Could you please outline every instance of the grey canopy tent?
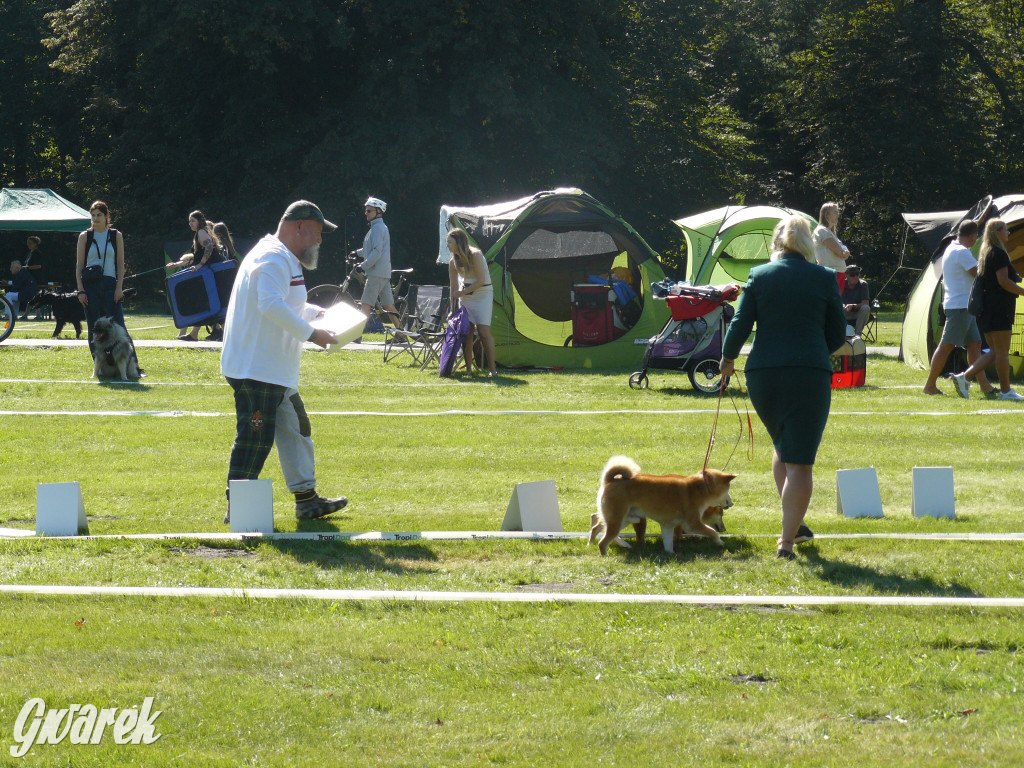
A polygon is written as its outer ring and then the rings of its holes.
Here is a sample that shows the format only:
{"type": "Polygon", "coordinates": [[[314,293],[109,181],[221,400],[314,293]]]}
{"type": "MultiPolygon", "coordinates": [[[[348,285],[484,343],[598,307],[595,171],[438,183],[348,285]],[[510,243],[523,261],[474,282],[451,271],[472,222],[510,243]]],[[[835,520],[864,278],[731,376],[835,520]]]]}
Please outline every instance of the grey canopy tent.
{"type": "Polygon", "coordinates": [[[0,230],[17,231],[79,232],[91,226],[91,220],[89,212],[68,201],[49,189],[24,189],[2,188],[0,192],[0,230]]]}
{"type": "MultiPolygon", "coordinates": [[[[914,367],[926,368],[941,336],[942,322],[940,312],[942,301],[942,256],[947,246],[956,236],[960,222],[969,219],[976,221],[982,226],[992,217],[997,217],[1006,222],[1010,232],[1008,249],[1011,261],[1019,272],[1024,268],[1024,195],[1013,194],[994,198],[989,196],[979,201],[969,210],[922,213],[902,213],[903,218],[909,229],[914,232],[931,254],[908,298],[902,328],[902,351],[905,362],[914,367]]],[[[1011,342],[1011,364],[1015,372],[1024,370],[1024,300],[1018,306],[1011,342]]],[[[976,254],[980,246],[980,240],[974,249],[976,254]]]]}

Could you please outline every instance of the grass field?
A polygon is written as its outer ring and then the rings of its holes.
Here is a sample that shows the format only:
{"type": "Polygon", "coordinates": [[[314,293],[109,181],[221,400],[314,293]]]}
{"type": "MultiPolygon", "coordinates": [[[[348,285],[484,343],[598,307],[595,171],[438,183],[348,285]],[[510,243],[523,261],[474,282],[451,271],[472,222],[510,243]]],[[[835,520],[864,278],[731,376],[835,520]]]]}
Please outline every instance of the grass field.
{"type": "MultiPolygon", "coordinates": [[[[777,607],[460,603],[0,595],[0,734],[14,747],[15,722],[25,701],[39,696],[50,706],[133,707],[154,696],[160,740],[148,745],[42,743],[18,760],[0,748],[0,765],[251,765],[568,765],[893,766],[1020,765],[1024,760],[1024,632],[1017,608],[777,607]]],[[[980,597],[1024,597],[1024,553],[1019,542],[828,538],[839,533],[978,533],[1024,531],[1015,497],[1024,406],[982,400],[920,395],[923,372],[873,354],[866,388],[835,392],[808,522],[820,536],[791,564],[773,558],[780,517],[770,477],[770,442],[755,418],[752,456],[741,442],[728,466],[738,473],[724,552],[705,542],[684,541],[670,557],[657,540],[601,558],[581,541],[358,542],[167,540],[0,540],[0,584],[268,587],[547,593],[980,597]],[[835,469],[876,466],[886,518],[849,520],[836,513],[835,469]],[[957,521],[911,515],[911,469],[935,465],[955,468],[957,521]]],[[[646,392],[627,388],[628,370],[506,374],[496,381],[463,377],[445,381],[400,362],[384,365],[375,352],[306,353],[301,390],[314,424],[320,490],[350,496],[346,512],[317,522],[296,522],[274,454],[264,475],[274,481],[278,531],[498,530],[515,482],[555,479],[564,529],[587,530],[600,469],[610,453],[626,452],[651,472],[695,471],[703,461],[716,401],[693,392],[683,374],[656,371],[646,392]]],[[[139,348],[148,377],[137,385],[96,384],[84,349],[0,346],[3,449],[0,526],[32,529],[37,482],[80,481],[93,534],[223,532],[224,481],[234,408],[214,350],[139,348]]],[[[723,466],[741,436],[740,419],[725,400],[712,465],[723,466]]],[[[132,317],[135,338],[171,338],[168,318],[132,317]]],[[[898,319],[882,318],[878,344],[898,345],[898,319]]],[[[43,336],[53,327],[29,322],[15,332],[43,336]]]]}

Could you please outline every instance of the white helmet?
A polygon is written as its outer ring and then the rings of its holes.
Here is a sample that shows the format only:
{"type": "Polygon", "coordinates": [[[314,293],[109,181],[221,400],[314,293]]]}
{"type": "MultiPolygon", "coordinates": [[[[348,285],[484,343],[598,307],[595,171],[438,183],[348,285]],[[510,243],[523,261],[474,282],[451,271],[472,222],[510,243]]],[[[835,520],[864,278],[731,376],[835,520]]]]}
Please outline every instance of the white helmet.
{"type": "Polygon", "coordinates": [[[373,197],[369,197],[364,204],[364,207],[374,207],[380,209],[381,213],[386,212],[387,204],[383,201],[378,198],[373,197]]]}

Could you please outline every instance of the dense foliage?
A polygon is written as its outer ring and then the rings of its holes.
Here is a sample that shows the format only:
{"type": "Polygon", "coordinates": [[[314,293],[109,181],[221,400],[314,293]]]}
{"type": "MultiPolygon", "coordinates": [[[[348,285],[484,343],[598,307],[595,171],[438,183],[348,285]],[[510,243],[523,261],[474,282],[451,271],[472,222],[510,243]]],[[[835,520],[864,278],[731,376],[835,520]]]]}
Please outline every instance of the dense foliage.
{"type": "MultiPolygon", "coordinates": [[[[615,208],[678,266],[681,238],[669,219],[732,202],[779,202],[814,214],[826,198],[844,205],[843,237],[877,280],[897,266],[901,211],[965,208],[983,194],[1018,192],[1023,160],[1016,147],[1024,127],[1024,9],[1010,0],[560,0],[485,4],[459,0],[368,2],[364,0],[227,0],[207,5],[181,0],[78,0],[0,0],[0,177],[5,185],[51,187],[83,205],[97,196],[110,201],[131,241],[135,269],[159,265],[162,240],[188,237],[186,213],[198,207],[244,236],[266,232],[289,201],[301,195],[318,201],[355,242],[364,230],[360,203],[369,193],[387,199],[396,263],[414,265],[436,278],[437,209],[441,203],[483,204],[565,185],[579,186],[615,208]]],[[[342,237],[324,244],[327,254],[343,251],[342,237]]]]}

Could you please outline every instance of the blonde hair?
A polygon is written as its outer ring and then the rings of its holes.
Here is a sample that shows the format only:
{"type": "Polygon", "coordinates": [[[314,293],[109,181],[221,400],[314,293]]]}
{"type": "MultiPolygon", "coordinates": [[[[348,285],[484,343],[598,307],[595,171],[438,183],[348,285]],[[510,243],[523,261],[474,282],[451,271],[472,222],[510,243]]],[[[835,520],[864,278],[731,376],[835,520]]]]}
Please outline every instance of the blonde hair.
{"type": "Polygon", "coordinates": [[[822,204],[819,215],[819,223],[834,233],[838,223],[839,213],[839,207],[837,203],[830,201],[822,204]],[[832,214],[834,214],[834,222],[831,224],[827,223],[832,219],[832,214]]]}
{"type": "Polygon", "coordinates": [[[450,231],[447,236],[447,242],[452,253],[456,269],[464,277],[472,277],[472,263],[474,255],[478,253],[482,255],[480,250],[470,245],[468,234],[463,229],[455,228],[450,231]]]}
{"type": "Polygon", "coordinates": [[[814,247],[810,227],[806,219],[798,215],[792,215],[779,221],[773,233],[771,261],[779,260],[784,252],[794,252],[802,256],[806,261],[814,263],[814,247]]]}
{"type": "Polygon", "coordinates": [[[993,218],[988,221],[985,227],[982,244],[979,251],[978,268],[978,274],[980,275],[986,272],[987,261],[993,250],[1002,249],[1002,244],[995,235],[996,231],[1006,226],[1004,221],[997,218],[993,218]]]}

